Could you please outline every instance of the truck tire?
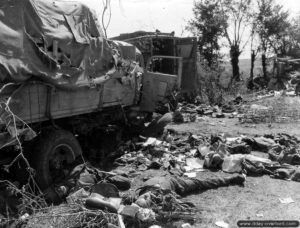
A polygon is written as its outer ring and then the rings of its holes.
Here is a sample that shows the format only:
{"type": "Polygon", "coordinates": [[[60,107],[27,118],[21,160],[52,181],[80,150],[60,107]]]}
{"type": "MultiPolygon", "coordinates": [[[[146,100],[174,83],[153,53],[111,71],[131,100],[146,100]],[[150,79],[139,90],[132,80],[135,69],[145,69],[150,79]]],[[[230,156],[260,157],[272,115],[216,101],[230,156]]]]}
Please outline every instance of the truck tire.
{"type": "Polygon", "coordinates": [[[70,132],[63,130],[48,129],[40,135],[38,140],[35,145],[34,153],[31,160],[36,172],[36,180],[40,188],[43,190],[47,188],[56,181],[63,178],[63,168],[69,164],[75,161],[76,157],[80,155],[82,152],[81,148],[77,140],[74,135],[70,132]]]}

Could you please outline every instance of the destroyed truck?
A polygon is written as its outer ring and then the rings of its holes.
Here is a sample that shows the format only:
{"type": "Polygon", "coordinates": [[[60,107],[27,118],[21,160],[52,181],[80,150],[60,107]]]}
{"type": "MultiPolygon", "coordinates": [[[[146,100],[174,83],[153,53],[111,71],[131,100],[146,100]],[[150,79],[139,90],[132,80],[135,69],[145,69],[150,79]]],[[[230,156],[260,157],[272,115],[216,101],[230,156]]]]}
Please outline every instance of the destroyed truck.
{"type": "Polygon", "coordinates": [[[159,56],[152,56],[144,67],[143,57],[136,47],[125,42],[111,41],[106,39],[93,12],[86,5],[72,1],[68,2],[56,0],[49,1],[41,0],[1,0],[0,5],[0,77],[1,81],[0,92],[0,121],[1,125],[0,140],[0,165],[7,167],[25,155],[36,172],[36,179],[43,190],[52,183],[55,175],[59,175],[63,166],[71,163],[82,154],[81,146],[77,138],[100,126],[118,122],[125,122],[129,125],[131,120],[140,119],[146,119],[154,110],[157,103],[165,102],[167,95],[171,93],[174,88],[180,88],[182,65],[181,57],[159,56]],[[151,71],[151,62],[153,58],[170,58],[178,62],[177,74],[165,74],[151,71]],[[28,144],[30,149],[26,148],[28,144]]]}

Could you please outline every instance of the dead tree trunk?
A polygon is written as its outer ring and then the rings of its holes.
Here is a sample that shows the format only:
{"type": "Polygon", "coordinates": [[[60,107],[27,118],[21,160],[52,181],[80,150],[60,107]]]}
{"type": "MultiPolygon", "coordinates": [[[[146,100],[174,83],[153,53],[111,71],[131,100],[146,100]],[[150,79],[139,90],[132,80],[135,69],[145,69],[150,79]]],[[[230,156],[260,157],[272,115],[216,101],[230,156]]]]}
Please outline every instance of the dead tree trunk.
{"type": "Polygon", "coordinates": [[[232,82],[235,81],[239,81],[241,80],[240,76],[239,67],[239,57],[241,53],[238,45],[232,45],[230,48],[230,53],[232,69],[232,82]]]}
{"type": "Polygon", "coordinates": [[[262,54],[262,61],[263,75],[264,78],[267,82],[267,70],[266,55],[264,51],[262,54]]]}
{"type": "Polygon", "coordinates": [[[254,77],[254,68],[256,56],[256,54],[255,50],[251,50],[251,62],[250,75],[247,86],[248,88],[248,89],[252,90],[254,89],[254,85],[253,81],[254,77]]]}
{"type": "Polygon", "coordinates": [[[251,63],[250,76],[250,80],[253,81],[254,75],[254,67],[256,56],[255,52],[253,49],[251,52],[251,63]]]}

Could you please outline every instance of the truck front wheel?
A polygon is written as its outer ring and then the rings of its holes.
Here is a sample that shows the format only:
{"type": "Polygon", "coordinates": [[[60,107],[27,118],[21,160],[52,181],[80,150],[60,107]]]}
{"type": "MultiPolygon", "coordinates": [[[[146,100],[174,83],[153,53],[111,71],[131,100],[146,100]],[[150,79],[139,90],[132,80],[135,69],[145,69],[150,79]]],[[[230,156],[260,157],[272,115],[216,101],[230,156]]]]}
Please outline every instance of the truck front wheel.
{"type": "Polygon", "coordinates": [[[48,188],[51,184],[56,183],[63,179],[65,176],[65,171],[70,163],[74,162],[77,156],[79,156],[82,152],[81,148],[77,140],[74,135],[70,132],[63,130],[48,129],[40,135],[35,147],[34,153],[31,160],[36,172],[36,180],[40,188],[44,189],[48,188]]]}

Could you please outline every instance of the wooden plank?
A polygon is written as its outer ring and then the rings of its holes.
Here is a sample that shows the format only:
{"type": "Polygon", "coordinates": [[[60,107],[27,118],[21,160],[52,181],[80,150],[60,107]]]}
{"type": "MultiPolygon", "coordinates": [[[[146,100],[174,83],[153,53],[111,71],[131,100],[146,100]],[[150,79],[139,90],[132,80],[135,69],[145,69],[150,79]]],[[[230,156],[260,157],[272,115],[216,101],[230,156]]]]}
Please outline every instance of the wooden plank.
{"type": "MultiPolygon", "coordinates": [[[[59,90],[54,90],[51,94],[50,103],[51,101],[50,109],[52,118],[54,119],[71,116],[93,112],[99,111],[100,106],[107,107],[119,105],[128,106],[133,104],[135,95],[135,86],[123,85],[115,79],[113,79],[106,83],[100,88],[92,88],[86,87],[75,92],[71,92],[59,90]]],[[[47,111],[48,93],[47,86],[42,84],[31,84],[23,87],[19,92],[15,94],[10,105],[12,111],[23,120],[29,123],[48,120],[49,118],[47,111]]]]}

